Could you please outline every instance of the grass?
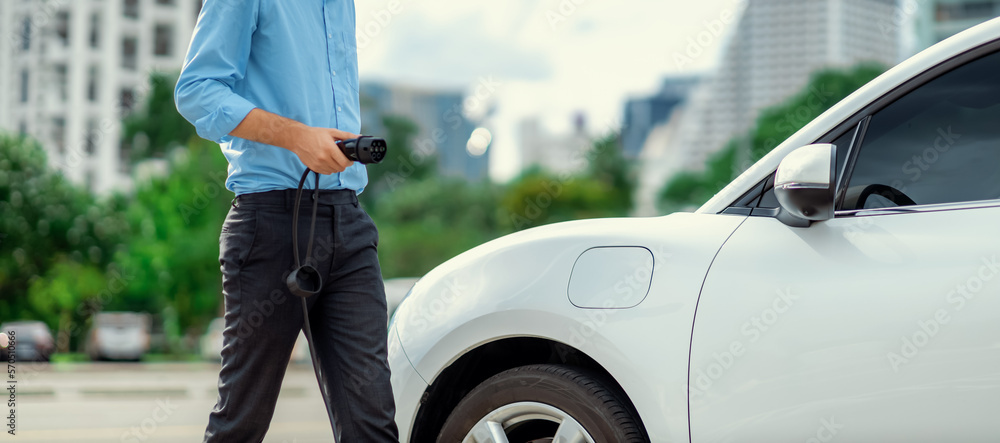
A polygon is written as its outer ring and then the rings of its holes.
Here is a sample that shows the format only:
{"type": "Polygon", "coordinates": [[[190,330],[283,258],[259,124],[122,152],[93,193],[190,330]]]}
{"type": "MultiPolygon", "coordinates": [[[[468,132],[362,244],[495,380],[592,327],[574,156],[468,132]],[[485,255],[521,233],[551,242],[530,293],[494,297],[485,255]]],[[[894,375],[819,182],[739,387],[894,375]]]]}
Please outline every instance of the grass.
{"type": "MultiPolygon", "coordinates": [[[[178,354],[166,353],[148,353],[143,356],[141,361],[150,363],[171,362],[201,362],[200,355],[191,353],[191,354],[182,353],[178,354]]],[[[91,361],[89,357],[86,353],[56,353],[51,356],[51,364],[58,364],[82,363],[91,361]]]]}
{"type": "Polygon", "coordinates": [[[53,364],[86,362],[90,361],[89,356],[84,353],[56,353],[51,355],[51,363],[53,364]]]}
{"type": "Polygon", "coordinates": [[[143,356],[141,361],[149,363],[168,362],[198,362],[202,361],[200,354],[175,354],[153,353],[148,353],[143,356]]]}

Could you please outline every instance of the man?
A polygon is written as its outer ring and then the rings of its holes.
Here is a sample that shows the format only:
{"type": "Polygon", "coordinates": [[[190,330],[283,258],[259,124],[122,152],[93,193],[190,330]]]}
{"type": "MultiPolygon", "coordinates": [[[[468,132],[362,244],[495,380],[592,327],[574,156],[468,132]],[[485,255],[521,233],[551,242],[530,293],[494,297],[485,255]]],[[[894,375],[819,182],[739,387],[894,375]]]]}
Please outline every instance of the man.
{"type": "MultiPolygon", "coordinates": [[[[322,293],[308,298],[309,318],[336,423],[338,442],[398,442],[387,360],[386,303],[376,251],[377,229],[356,199],[368,181],[365,166],[348,161],[334,142],[354,138],[360,130],[355,12],[353,0],[205,0],[175,92],[178,111],[194,124],[200,136],[218,142],[230,164],[226,187],[237,194],[219,237],[226,314],[218,401],[209,418],[204,442],[261,442],[268,428],[292,348],[303,322],[301,301],[289,292],[284,279],[293,268],[292,215],[295,188],[306,167],[322,175],[312,265],[322,273],[322,293]]],[[[306,191],[298,230],[308,232],[312,209],[312,191],[306,191]]],[[[300,251],[306,251],[306,236],[300,235],[300,251]]],[[[314,187],[311,176],[305,187],[314,187]]]]}

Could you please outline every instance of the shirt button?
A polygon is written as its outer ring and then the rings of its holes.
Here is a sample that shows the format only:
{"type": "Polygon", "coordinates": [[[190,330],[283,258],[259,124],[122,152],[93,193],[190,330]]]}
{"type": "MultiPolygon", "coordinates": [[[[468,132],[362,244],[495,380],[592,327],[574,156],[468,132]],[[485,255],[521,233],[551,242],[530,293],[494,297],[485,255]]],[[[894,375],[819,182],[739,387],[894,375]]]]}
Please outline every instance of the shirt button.
{"type": "Polygon", "coordinates": [[[334,72],[333,70],[332,75],[335,76],[337,75],[335,70],[334,72]]]}
{"type": "Polygon", "coordinates": [[[332,38],[332,33],[328,33],[328,38],[332,39],[333,37],[332,38]]]}
{"type": "Polygon", "coordinates": [[[339,105],[337,108],[338,111],[342,111],[342,109],[339,105]]]}

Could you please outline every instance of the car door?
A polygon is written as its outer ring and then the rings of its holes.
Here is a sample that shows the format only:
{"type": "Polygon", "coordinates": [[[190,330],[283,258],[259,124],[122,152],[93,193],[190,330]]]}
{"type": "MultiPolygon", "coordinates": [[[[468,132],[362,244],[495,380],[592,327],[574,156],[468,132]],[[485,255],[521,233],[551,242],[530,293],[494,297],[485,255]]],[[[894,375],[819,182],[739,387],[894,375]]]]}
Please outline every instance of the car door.
{"type": "MultiPolygon", "coordinates": [[[[838,150],[849,148],[841,178],[836,217],[804,228],[791,227],[770,216],[750,216],[724,245],[710,269],[699,300],[693,332],[688,389],[692,442],[741,441],[871,442],[884,441],[995,441],[995,413],[1000,407],[1000,146],[1000,55],[993,53],[958,63],[932,78],[918,78],[920,85],[862,111],[860,123],[836,144],[838,150]]],[[[757,207],[777,206],[772,195],[764,194],[757,207]]]]}

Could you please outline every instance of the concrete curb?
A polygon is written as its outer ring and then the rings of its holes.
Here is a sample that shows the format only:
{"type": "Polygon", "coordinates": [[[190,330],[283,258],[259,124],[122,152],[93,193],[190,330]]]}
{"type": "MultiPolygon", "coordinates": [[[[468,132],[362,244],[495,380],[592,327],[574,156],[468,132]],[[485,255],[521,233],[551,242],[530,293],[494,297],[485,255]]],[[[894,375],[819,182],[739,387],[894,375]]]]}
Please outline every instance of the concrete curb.
{"type": "MultiPolygon", "coordinates": [[[[108,363],[104,364],[39,365],[29,368],[18,365],[17,394],[36,399],[53,399],[57,401],[75,399],[106,399],[165,398],[214,399],[217,395],[217,378],[220,365],[207,363],[131,364],[108,363]],[[144,375],[138,379],[133,377],[136,373],[144,375]],[[122,375],[127,373],[130,377],[123,379],[122,375]]],[[[306,365],[293,364],[289,366],[279,394],[283,397],[302,397],[320,394],[312,368],[306,365]]]]}

